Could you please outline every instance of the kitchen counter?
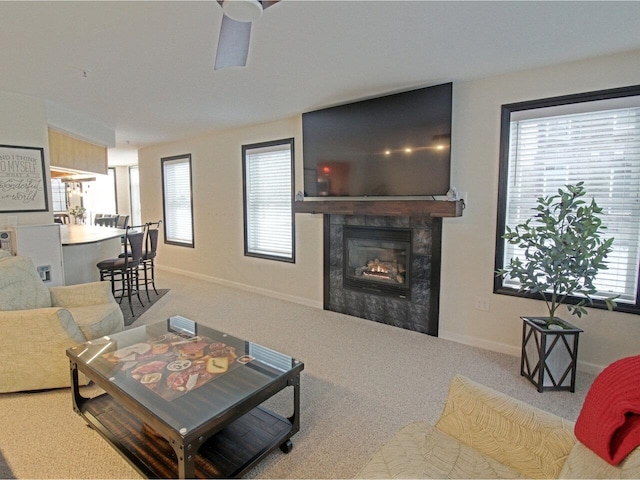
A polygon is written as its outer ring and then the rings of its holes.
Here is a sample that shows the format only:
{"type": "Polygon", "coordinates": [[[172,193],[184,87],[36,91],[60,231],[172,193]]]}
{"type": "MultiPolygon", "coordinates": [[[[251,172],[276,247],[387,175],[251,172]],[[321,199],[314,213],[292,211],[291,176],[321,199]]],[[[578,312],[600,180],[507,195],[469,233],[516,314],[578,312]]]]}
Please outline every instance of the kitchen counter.
{"type": "Polygon", "coordinates": [[[62,246],[86,244],[100,242],[118,237],[119,238],[125,234],[125,230],[116,228],[88,225],[80,225],[71,224],[60,226],[62,246]]]}
{"type": "Polygon", "coordinates": [[[105,259],[116,258],[122,251],[121,237],[125,234],[125,230],[115,228],[90,225],[75,225],[61,225],[60,230],[63,255],[63,261],[65,284],[70,285],[99,281],[100,277],[97,263],[105,259]]]}

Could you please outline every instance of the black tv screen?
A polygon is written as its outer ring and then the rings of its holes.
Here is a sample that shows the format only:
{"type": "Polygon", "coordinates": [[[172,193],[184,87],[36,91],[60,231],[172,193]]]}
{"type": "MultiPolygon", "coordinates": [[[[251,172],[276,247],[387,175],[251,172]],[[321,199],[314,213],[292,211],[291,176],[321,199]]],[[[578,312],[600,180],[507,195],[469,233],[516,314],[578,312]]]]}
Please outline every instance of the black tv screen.
{"type": "Polygon", "coordinates": [[[452,83],[440,85],[374,98],[302,114],[303,137],[304,197],[433,196],[446,194],[450,187],[450,154],[452,107],[452,83]]]}

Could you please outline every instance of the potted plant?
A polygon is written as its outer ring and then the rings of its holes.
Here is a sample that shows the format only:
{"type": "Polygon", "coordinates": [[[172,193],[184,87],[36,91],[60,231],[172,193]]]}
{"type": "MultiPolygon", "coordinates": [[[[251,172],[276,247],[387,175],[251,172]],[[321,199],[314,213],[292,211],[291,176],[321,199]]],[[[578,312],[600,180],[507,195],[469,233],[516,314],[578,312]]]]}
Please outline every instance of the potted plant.
{"type": "MultiPolygon", "coordinates": [[[[523,257],[511,258],[507,266],[495,273],[499,276],[508,276],[519,281],[521,291],[539,295],[546,302],[548,317],[524,317],[521,373],[534,383],[540,392],[544,390],[566,390],[575,391],[575,379],[579,329],[557,317],[555,312],[565,303],[570,313],[579,317],[588,313],[584,306],[593,304],[592,296],[597,292],[593,282],[598,272],[607,268],[605,259],[612,250],[613,238],[603,239],[601,233],[606,229],[600,218],[602,210],[592,198],[590,203],[584,200],[586,192],[582,182],[559,189],[556,195],[538,198],[534,217],[513,228],[507,227],[503,238],[508,242],[524,250],[523,257]],[[566,303],[573,296],[583,297],[578,303],[566,303]],[[547,336],[551,340],[547,348],[547,336]],[[564,341],[559,342],[560,335],[564,341]]],[[[610,310],[615,306],[614,297],[603,299],[610,310]]]]}
{"type": "Polygon", "coordinates": [[[75,222],[76,224],[81,223],[83,223],[85,218],[86,212],[86,208],[78,205],[69,210],[69,214],[75,218],[75,222]]]}
{"type": "MultiPolygon", "coordinates": [[[[540,295],[545,302],[548,310],[547,324],[564,325],[556,316],[557,309],[565,303],[569,312],[578,317],[588,313],[584,306],[593,304],[592,295],[597,292],[593,282],[598,272],[607,268],[606,259],[612,248],[614,238],[603,239],[601,235],[606,228],[598,215],[603,211],[592,198],[589,204],[582,198],[587,194],[582,181],[558,190],[558,194],[538,198],[534,217],[513,228],[507,226],[503,238],[510,243],[524,249],[524,261],[518,257],[512,258],[506,267],[496,272],[497,276],[509,276],[520,281],[520,290],[540,295]],[[577,304],[566,303],[570,296],[584,296],[577,304]]],[[[615,306],[614,297],[603,299],[610,310],[615,306]]]]}

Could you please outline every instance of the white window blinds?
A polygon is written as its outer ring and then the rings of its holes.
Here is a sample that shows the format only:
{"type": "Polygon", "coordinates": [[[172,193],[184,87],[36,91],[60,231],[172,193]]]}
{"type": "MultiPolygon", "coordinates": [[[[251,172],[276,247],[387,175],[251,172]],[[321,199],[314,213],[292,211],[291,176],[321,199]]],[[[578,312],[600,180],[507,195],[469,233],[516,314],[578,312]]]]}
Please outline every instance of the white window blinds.
{"type": "Polygon", "coordinates": [[[289,260],[293,260],[292,173],[292,141],[286,143],[266,146],[248,147],[244,148],[245,200],[245,250],[248,255],[271,257],[289,260]]]}
{"type": "Polygon", "coordinates": [[[188,246],[193,246],[193,229],[191,183],[191,157],[188,155],[179,157],[162,159],[163,179],[164,209],[165,242],[188,246]]]}
{"type": "Polygon", "coordinates": [[[131,217],[130,225],[139,225],[142,223],[141,214],[140,193],[139,170],[139,166],[131,166],[129,169],[129,187],[130,195],[131,217]]]}
{"type": "MultiPolygon", "coordinates": [[[[598,274],[595,282],[599,292],[596,298],[619,295],[618,303],[635,303],[638,284],[638,272],[640,258],[640,107],[620,108],[565,114],[561,112],[563,107],[551,107],[551,111],[560,111],[560,115],[511,121],[510,130],[508,191],[506,209],[506,224],[513,227],[534,215],[535,202],[538,197],[556,194],[559,187],[584,181],[588,196],[594,197],[602,212],[606,238],[614,236],[613,253],[607,258],[608,270],[603,270],[598,274]]],[[[503,262],[507,264],[510,258],[523,255],[517,246],[506,243],[503,262]]],[[[518,288],[517,280],[506,278],[504,285],[518,288]]],[[[529,110],[527,116],[531,117],[535,110],[529,110]]]]}
{"type": "Polygon", "coordinates": [[[52,186],[52,190],[53,212],[65,212],[69,209],[67,208],[66,193],[66,187],[64,183],[58,178],[52,178],[51,182],[52,186]]]}

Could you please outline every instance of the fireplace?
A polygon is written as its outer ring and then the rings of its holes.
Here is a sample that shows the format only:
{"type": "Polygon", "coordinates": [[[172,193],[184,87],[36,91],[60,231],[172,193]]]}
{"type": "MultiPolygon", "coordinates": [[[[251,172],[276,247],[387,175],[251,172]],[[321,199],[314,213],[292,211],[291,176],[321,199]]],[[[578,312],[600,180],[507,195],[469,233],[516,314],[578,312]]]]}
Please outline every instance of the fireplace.
{"type": "Polygon", "coordinates": [[[411,298],[411,229],[392,229],[375,227],[346,226],[344,227],[343,284],[345,288],[401,298],[411,298]]]}
{"type": "Polygon", "coordinates": [[[324,291],[324,309],[437,336],[438,332],[441,233],[442,219],[429,216],[396,216],[325,214],[324,291]]]}

